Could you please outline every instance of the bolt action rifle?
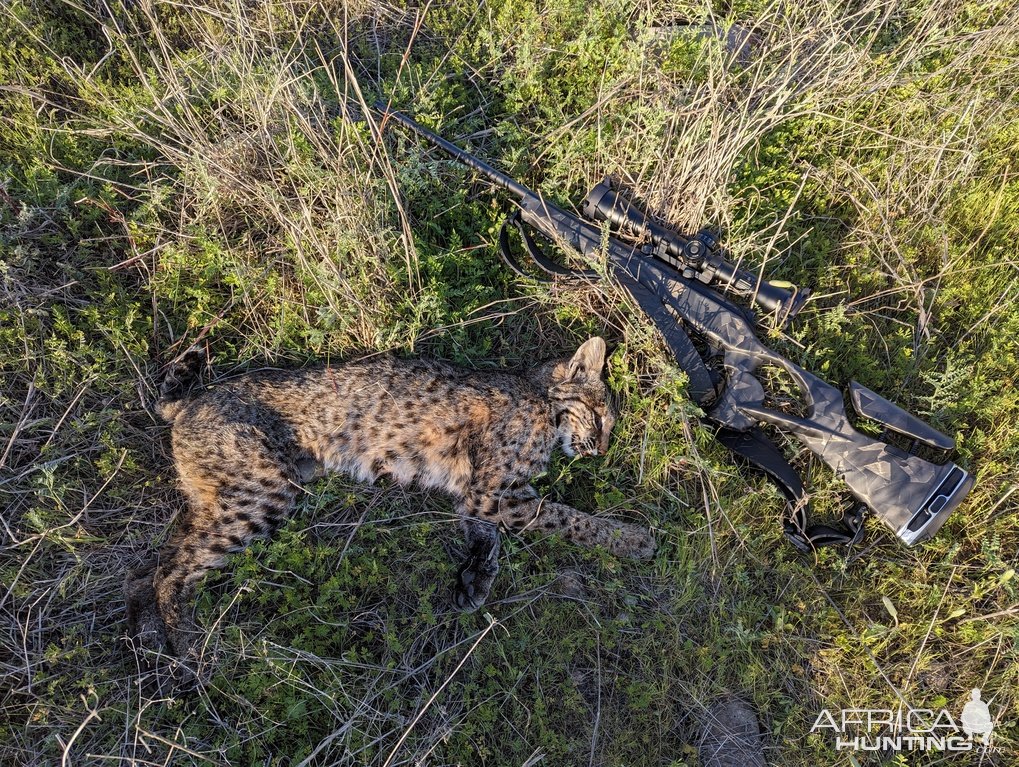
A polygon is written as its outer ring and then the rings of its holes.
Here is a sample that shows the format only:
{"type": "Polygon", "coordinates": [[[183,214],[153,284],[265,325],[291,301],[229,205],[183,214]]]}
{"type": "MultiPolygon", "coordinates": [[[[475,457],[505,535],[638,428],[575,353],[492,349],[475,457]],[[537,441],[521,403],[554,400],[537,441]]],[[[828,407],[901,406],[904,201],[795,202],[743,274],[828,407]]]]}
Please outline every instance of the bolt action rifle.
{"type": "Polygon", "coordinates": [[[610,273],[653,322],[689,379],[688,391],[716,427],[719,442],[773,479],[789,502],[783,530],[790,541],[802,550],[837,544],[853,545],[862,539],[864,514],[867,507],[908,546],[930,539],[970,491],[974,481],[970,474],[946,458],[955,441],[854,380],[849,385],[850,400],[857,416],[882,425],[881,439],[866,435],[852,426],[841,391],[763,345],[754,333],[755,314],[722,294],[740,297],[772,314],[778,327],[784,327],[800,310],[809,292],[786,283],[768,281],[731,264],[713,236],[704,230],[689,238],[662,227],[606,180],[596,186],[582,203],[584,219],[554,206],[535,192],[382,103],[374,106],[384,117],[398,122],[515,196],[518,208],[503,224],[499,236],[501,256],[515,272],[533,279],[512,254],[507,229],[515,227],[531,260],[552,278],[599,279],[597,271],[564,268],[543,254],[528,227],[553,242],[595,258],[604,252],[610,273]],[[836,472],[856,499],[837,524],[809,524],[807,496],[800,478],[759,424],[768,424],[790,433],[836,472]],[[766,391],[754,373],[768,364],[786,371],[801,391],[806,413],[799,416],[765,406],[766,391]],[[707,362],[721,358],[723,375],[707,362]],[[709,350],[702,355],[690,334],[709,350]]]}

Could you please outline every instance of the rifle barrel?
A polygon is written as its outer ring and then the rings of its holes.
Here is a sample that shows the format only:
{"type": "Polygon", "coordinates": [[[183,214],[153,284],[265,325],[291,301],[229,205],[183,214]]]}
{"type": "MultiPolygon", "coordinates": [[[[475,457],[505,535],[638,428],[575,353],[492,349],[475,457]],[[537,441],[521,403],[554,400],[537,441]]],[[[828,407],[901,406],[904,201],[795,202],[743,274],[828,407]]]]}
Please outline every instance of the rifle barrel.
{"type": "Polygon", "coordinates": [[[520,198],[524,198],[534,193],[511,177],[493,168],[486,163],[422,126],[406,115],[398,111],[388,108],[386,104],[380,101],[374,104],[374,108],[380,112],[385,118],[392,118],[443,150],[461,162],[477,171],[499,186],[506,189],[520,198]]]}

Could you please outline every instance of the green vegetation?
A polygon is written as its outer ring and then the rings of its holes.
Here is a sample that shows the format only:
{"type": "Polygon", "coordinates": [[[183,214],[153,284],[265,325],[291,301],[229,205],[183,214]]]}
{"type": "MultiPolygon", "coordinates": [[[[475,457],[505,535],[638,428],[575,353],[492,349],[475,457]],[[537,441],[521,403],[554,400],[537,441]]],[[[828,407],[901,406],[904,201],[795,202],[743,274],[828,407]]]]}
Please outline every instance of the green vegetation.
{"type": "MultiPolygon", "coordinates": [[[[851,756],[810,728],[822,707],[960,709],[977,686],[998,720],[993,750],[947,758],[949,764],[1017,763],[1019,461],[1019,98],[1019,15],[1013,2],[837,2],[627,3],[622,0],[408,4],[301,0],[176,3],[13,0],[0,8],[0,635],[0,762],[6,764],[693,765],[703,707],[729,690],[745,696],[760,712],[772,764],[943,764],[945,755],[851,756]],[[198,608],[219,671],[200,692],[172,698],[138,687],[134,660],[123,648],[122,574],[158,542],[181,504],[152,398],[161,365],[198,339],[207,339],[220,372],[386,350],[437,355],[468,364],[519,364],[564,353],[594,331],[615,342],[609,378],[622,406],[612,450],[604,459],[557,462],[541,485],[577,506],[648,521],[663,544],[654,563],[640,565],[533,536],[508,540],[490,614],[459,615],[448,600],[458,531],[445,499],[333,478],[318,485],[287,529],[208,581],[198,608]],[[484,183],[393,127],[379,141],[365,106],[381,96],[563,204],[576,201],[607,172],[620,175],[678,228],[719,228],[734,256],[816,291],[791,336],[772,335],[775,348],[837,383],[854,377],[959,438],[958,460],[977,474],[977,488],[933,543],[908,551],[871,519],[864,547],[803,557],[781,541],[781,498],[763,479],[743,473],[697,420],[682,379],[647,324],[615,288],[547,288],[515,279],[498,261],[493,236],[509,206],[484,183]]],[[[842,490],[827,469],[797,452],[820,514],[837,512],[842,490]]]]}

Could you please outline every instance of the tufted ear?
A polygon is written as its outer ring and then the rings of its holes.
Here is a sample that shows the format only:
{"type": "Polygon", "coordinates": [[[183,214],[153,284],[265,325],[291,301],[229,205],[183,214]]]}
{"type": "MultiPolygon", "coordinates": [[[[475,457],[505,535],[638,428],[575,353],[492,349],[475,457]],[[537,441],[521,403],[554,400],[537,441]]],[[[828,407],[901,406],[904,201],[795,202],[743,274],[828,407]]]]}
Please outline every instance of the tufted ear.
{"type": "Polygon", "coordinates": [[[567,370],[565,380],[569,382],[580,383],[600,379],[605,362],[606,346],[605,341],[600,337],[593,337],[580,346],[567,365],[567,370]]]}

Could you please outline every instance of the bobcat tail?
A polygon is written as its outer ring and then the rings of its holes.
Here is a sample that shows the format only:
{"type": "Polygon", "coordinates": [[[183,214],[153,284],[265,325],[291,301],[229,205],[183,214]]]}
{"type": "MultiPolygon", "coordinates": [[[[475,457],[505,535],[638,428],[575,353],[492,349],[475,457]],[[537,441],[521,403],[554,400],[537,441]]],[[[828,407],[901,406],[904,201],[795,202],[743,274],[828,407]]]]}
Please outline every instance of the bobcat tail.
{"type": "Polygon", "coordinates": [[[160,387],[160,393],[156,405],[156,410],[165,421],[172,423],[188,401],[191,388],[199,380],[205,357],[205,349],[196,345],[191,347],[176,360],[172,362],[160,387]]]}

